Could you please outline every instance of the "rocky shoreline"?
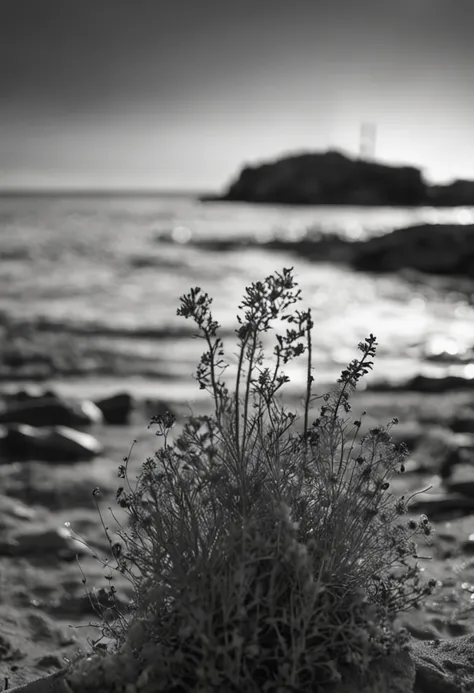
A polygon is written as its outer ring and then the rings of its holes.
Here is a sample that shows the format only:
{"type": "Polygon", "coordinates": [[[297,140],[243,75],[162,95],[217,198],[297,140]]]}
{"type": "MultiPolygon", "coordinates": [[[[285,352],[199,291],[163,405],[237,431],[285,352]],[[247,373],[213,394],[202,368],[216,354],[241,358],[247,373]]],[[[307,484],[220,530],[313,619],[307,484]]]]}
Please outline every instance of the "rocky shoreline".
{"type": "MultiPolygon", "coordinates": [[[[87,638],[97,638],[100,633],[88,623],[98,620],[94,605],[85,594],[82,570],[87,580],[86,587],[101,600],[105,583],[103,566],[92,556],[94,550],[106,557],[110,552],[91,491],[100,487],[100,507],[105,514],[118,486],[117,471],[133,440],[137,440],[131,465],[135,471],[156,448],[158,441],[147,427],[149,416],[162,410],[166,403],[137,401],[123,393],[107,399],[98,397],[93,403],[78,399],[53,399],[50,391],[43,399],[18,392],[16,396],[4,397],[0,417],[3,428],[0,471],[0,576],[0,681],[8,680],[11,688],[63,669],[76,652],[88,650],[87,638]],[[8,430],[21,431],[21,425],[43,430],[61,426],[91,437],[98,443],[93,455],[86,445],[83,454],[71,453],[59,436],[55,441],[59,446],[54,453],[35,438],[18,446],[18,439],[8,440],[8,430]],[[67,523],[85,539],[92,551],[76,540],[67,523]]],[[[415,497],[410,514],[426,513],[436,528],[432,547],[423,547],[425,575],[437,579],[438,587],[421,610],[400,615],[399,620],[411,633],[419,682],[416,693],[457,692],[443,649],[455,648],[449,659],[474,685],[474,670],[471,666],[474,632],[474,455],[474,390],[466,388],[435,393],[423,391],[362,391],[353,398],[354,416],[367,409],[366,426],[381,425],[397,415],[401,422],[394,432],[396,442],[404,440],[411,451],[405,473],[394,478],[392,486],[395,495],[409,495],[431,486],[430,490],[415,497]]],[[[129,583],[117,580],[116,586],[124,602],[132,595],[129,583]]],[[[172,405],[179,419],[189,413],[185,405],[172,405]]]]}
{"type": "MultiPolygon", "coordinates": [[[[337,263],[345,264],[358,271],[377,273],[389,273],[413,271],[428,275],[464,278],[470,282],[469,289],[473,292],[474,270],[474,224],[420,224],[410,227],[403,227],[381,236],[359,241],[346,239],[336,234],[308,233],[298,239],[290,240],[283,237],[274,237],[261,242],[249,238],[223,239],[195,239],[192,244],[210,251],[222,251],[259,246],[271,251],[285,251],[314,262],[337,263]]],[[[164,236],[159,236],[157,242],[173,242],[171,238],[164,236]]]]}

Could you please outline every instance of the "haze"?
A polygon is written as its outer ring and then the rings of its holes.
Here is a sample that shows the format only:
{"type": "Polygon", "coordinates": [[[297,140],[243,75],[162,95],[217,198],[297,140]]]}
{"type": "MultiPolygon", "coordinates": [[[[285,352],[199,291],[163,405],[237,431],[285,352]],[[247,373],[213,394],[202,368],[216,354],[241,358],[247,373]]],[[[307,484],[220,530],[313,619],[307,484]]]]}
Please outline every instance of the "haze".
{"type": "Polygon", "coordinates": [[[157,0],[0,0],[0,189],[63,188],[100,188],[221,190],[244,164],[294,151],[335,148],[357,155],[361,122],[377,125],[376,157],[383,161],[421,166],[429,180],[474,179],[474,139],[472,135],[474,47],[472,36],[474,5],[471,0],[299,0],[170,0],[164,4],[157,0]]]}

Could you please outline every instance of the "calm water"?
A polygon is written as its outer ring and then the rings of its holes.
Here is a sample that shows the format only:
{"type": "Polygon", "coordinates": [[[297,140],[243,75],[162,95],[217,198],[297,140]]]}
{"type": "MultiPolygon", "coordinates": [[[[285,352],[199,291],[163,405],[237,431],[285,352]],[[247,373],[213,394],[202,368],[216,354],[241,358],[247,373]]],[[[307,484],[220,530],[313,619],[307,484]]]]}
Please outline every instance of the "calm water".
{"type": "MultiPolygon", "coordinates": [[[[470,295],[432,282],[415,282],[400,276],[375,277],[328,264],[317,264],[291,256],[291,242],[320,231],[336,231],[352,238],[365,238],[420,221],[473,223],[474,209],[419,210],[317,207],[311,208],[217,204],[202,204],[188,197],[120,198],[0,197],[0,326],[3,352],[9,356],[1,374],[4,380],[12,373],[48,378],[67,387],[102,391],[126,387],[174,397],[186,396],[197,388],[190,378],[203,345],[187,336],[192,325],[175,315],[179,296],[196,284],[214,296],[215,314],[228,333],[235,327],[235,315],[243,287],[279,268],[293,266],[307,304],[312,307],[315,320],[315,376],[325,382],[338,374],[342,366],[356,355],[357,343],[370,332],[376,333],[380,346],[374,377],[400,379],[417,372],[455,372],[474,378],[474,364],[469,361],[469,349],[474,346],[474,285],[470,295]],[[259,241],[251,248],[209,253],[193,245],[193,239],[204,238],[250,237],[259,241]],[[276,235],[289,241],[288,252],[266,250],[263,241],[276,235]],[[452,356],[452,365],[426,359],[442,351],[452,356]],[[12,354],[22,353],[21,365],[12,360],[12,354]]],[[[298,367],[290,372],[299,383],[304,372],[298,367]]]]}

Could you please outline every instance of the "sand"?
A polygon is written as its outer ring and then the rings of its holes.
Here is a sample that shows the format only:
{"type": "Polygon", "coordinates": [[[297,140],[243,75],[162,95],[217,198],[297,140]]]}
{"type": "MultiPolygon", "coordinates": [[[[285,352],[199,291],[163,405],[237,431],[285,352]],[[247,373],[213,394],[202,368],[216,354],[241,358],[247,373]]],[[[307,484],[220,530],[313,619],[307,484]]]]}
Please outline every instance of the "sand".
{"type": "MultiPolygon", "coordinates": [[[[9,555],[5,547],[9,539],[20,532],[24,535],[51,536],[68,521],[103,557],[111,556],[92,494],[93,487],[101,487],[100,505],[106,518],[108,505],[115,508],[114,493],[119,484],[117,470],[134,439],[138,441],[134,449],[131,466],[133,472],[159,445],[152,430],[147,430],[148,418],[143,407],[137,407],[130,426],[95,425],[87,430],[105,446],[103,454],[90,462],[55,464],[34,461],[0,465],[0,543],[3,547],[0,557],[0,688],[18,686],[64,668],[79,652],[89,650],[88,639],[100,637],[100,629],[88,624],[98,620],[85,594],[84,575],[89,589],[106,587],[104,567],[92,557],[92,551],[85,550],[78,561],[64,549],[70,542],[30,545],[24,540],[23,549],[16,549],[17,555],[9,555]]],[[[474,534],[474,510],[471,516],[456,518],[456,513],[433,522],[436,532],[431,554],[433,559],[424,563],[426,577],[434,576],[441,582],[438,593],[429,598],[422,610],[400,618],[417,638],[452,637],[474,631],[471,617],[474,606],[474,562],[470,557],[469,536],[474,534]]],[[[446,428],[446,423],[456,412],[474,402],[474,393],[449,393],[442,395],[425,395],[410,393],[366,393],[354,399],[355,414],[367,408],[369,424],[386,422],[395,415],[401,419],[400,429],[413,434],[415,421],[424,432],[435,423],[446,428]]],[[[399,493],[416,490],[431,483],[444,490],[427,457],[428,471],[411,473],[397,479],[393,489],[399,493]]],[[[124,601],[132,595],[131,587],[123,578],[115,583],[124,601]]],[[[182,416],[187,410],[184,404],[177,412],[182,416]]]]}

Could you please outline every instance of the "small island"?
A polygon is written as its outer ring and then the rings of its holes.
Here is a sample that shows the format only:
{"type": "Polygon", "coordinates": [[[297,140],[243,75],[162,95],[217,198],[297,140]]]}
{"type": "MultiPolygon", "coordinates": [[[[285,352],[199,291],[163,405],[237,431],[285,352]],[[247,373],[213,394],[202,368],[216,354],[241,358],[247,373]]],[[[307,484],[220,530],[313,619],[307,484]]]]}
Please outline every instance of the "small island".
{"type": "Polygon", "coordinates": [[[334,150],[321,153],[312,152],[289,155],[272,161],[244,167],[239,175],[222,195],[201,197],[201,201],[222,201],[279,204],[308,205],[391,206],[415,207],[422,206],[474,206],[474,181],[459,180],[443,185],[431,185],[426,182],[420,169],[412,166],[396,166],[374,161],[353,158],[334,150]]]}

